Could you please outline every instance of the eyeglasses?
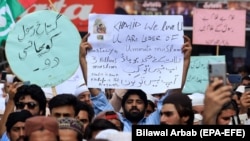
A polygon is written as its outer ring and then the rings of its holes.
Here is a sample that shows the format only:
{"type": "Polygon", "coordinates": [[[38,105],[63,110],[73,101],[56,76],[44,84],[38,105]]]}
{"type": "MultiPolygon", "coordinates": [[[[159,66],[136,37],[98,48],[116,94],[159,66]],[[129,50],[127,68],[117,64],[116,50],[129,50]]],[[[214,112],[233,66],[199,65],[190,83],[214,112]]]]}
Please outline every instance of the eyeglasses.
{"type": "Polygon", "coordinates": [[[17,102],[16,104],[16,108],[19,109],[24,109],[25,105],[27,105],[28,109],[33,109],[38,105],[36,103],[32,102],[26,102],[28,103],[21,102],[17,102]]]}

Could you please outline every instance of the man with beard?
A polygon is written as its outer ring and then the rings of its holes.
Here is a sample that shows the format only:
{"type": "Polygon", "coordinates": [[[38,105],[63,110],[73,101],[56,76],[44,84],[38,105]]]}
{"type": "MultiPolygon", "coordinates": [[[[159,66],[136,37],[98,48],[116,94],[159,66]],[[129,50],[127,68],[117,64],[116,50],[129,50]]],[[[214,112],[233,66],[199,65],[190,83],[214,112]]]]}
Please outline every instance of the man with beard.
{"type": "Polygon", "coordinates": [[[5,125],[6,127],[7,135],[10,141],[24,141],[24,128],[26,119],[30,118],[31,116],[32,118],[32,114],[29,111],[25,110],[20,110],[22,111],[17,111],[10,113],[7,119],[6,125],[5,125]]]}
{"type": "MultiPolygon", "coordinates": [[[[153,122],[152,120],[148,121],[147,122],[145,117],[144,119],[145,112],[147,105],[147,98],[146,93],[141,90],[128,90],[123,97],[122,102],[121,100],[123,111],[124,109],[124,116],[119,113],[116,114],[118,114],[121,121],[123,122],[124,126],[123,131],[132,131],[132,125],[135,124],[145,124],[150,123],[154,124],[158,123],[159,125],[159,113],[153,118],[157,122],[153,122]]],[[[101,112],[109,110],[113,111],[114,110],[112,106],[109,102],[104,92],[100,91],[100,89],[96,88],[89,88],[89,90],[91,94],[93,106],[96,115],[101,112]]],[[[91,45],[87,42],[87,37],[90,35],[88,34],[84,37],[80,46],[80,56],[79,56],[81,68],[82,70],[84,79],[87,84],[87,63],[86,59],[87,49],[91,49],[91,45]]],[[[150,119],[152,118],[147,118],[150,119]]]]}
{"type": "Polygon", "coordinates": [[[135,90],[131,89],[132,90],[128,90],[123,97],[122,101],[122,105],[123,113],[126,118],[131,121],[132,124],[137,124],[144,116],[146,108],[148,103],[147,104],[147,99],[146,95],[143,91],[139,90],[135,90]]]}
{"type": "Polygon", "coordinates": [[[148,104],[147,99],[146,93],[141,90],[140,90],[131,89],[127,91],[123,97],[122,100],[121,104],[122,104],[123,113],[124,117],[121,117],[124,124],[124,131],[130,131],[132,126],[132,125],[141,124],[146,124],[147,118],[144,117],[147,105],[148,104]]]}
{"type": "MultiPolygon", "coordinates": [[[[124,126],[123,131],[132,131],[132,125],[155,125],[160,124],[160,118],[161,100],[157,103],[157,108],[159,109],[152,113],[147,117],[143,116],[145,115],[145,111],[147,107],[147,97],[145,92],[141,90],[128,90],[124,95],[122,99],[122,106],[121,104],[124,114],[124,116],[118,113],[119,115],[120,120],[123,122],[124,126]]],[[[181,87],[177,89],[173,89],[166,92],[165,96],[161,98],[163,99],[166,97],[170,94],[172,94],[181,93],[185,83],[188,70],[190,62],[192,47],[190,38],[186,36],[184,36],[185,43],[183,44],[182,48],[182,52],[184,56],[184,60],[183,67],[181,87]]],[[[103,91],[102,93],[98,88],[89,88],[92,98],[92,100],[95,112],[97,114],[100,112],[107,110],[114,110],[114,109],[109,102],[106,97],[103,91]]],[[[80,57],[79,55],[80,64],[83,74],[84,79],[87,86],[87,61],[86,57],[87,53],[88,50],[92,49],[91,43],[87,42],[87,39],[90,34],[86,34],[83,38],[81,43],[80,46],[80,57]]]]}

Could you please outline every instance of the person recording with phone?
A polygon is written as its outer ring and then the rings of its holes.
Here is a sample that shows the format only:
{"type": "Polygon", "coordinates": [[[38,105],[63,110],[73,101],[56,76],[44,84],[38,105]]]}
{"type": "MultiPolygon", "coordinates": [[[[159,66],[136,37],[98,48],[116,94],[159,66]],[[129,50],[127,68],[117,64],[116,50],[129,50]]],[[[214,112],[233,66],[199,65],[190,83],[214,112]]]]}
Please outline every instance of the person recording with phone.
{"type": "Polygon", "coordinates": [[[217,118],[223,106],[227,103],[231,102],[232,98],[231,99],[233,87],[227,83],[228,84],[224,85],[224,81],[216,77],[214,77],[212,82],[208,84],[208,85],[205,92],[204,105],[203,117],[203,121],[202,124],[205,125],[216,125],[217,123],[217,118]]]}

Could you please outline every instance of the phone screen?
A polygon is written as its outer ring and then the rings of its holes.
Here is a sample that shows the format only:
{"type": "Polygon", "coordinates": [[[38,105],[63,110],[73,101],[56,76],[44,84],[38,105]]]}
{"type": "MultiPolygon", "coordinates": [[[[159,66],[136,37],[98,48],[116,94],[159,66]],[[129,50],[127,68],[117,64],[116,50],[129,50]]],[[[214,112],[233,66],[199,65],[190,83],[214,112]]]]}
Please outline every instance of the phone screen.
{"type": "Polygon", "coordinates": [[[7,80],[6,79],[7,72],[6,71],[2,71],[1,74],[1,80],[3,81],[7,80]]]}
{"type": "Polygon", "coordinates": [[[209,73],[209,82],[211,83],[215,77],[216,77],[223,80],[225,85],[226,83],[226,67],[225,63],[211,63],[208,65],[209,73]]]}

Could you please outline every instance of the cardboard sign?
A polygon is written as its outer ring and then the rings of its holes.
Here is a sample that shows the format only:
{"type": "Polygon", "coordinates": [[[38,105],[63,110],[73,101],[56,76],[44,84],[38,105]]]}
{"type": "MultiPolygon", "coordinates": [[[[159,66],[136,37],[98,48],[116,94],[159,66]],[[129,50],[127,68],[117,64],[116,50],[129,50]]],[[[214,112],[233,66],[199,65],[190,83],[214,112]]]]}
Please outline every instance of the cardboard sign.
{"type": "Polygon", "coordinates": [[[92,43],[93,49],[87,53],[88,65],[88,86],[98,88],[125,88],[142,89],[148,93],[162,92],[172,88],[180,88],[182,79],[183,63],[184,57],[181,49],[184,43],[183,33],[183,17],[179,15],[174,16],[166,15],[157,16],[149,15],[125,15],[103,14],[90,14],[89,19],[89,31],[91,35],[88,39],[88,42],[92,43]]]}
{"type": "Polygon", "coordinates": [[[77,29],[71,21],[65,16],[53,11],[47,10],[43,10],[34,12],[25,16],[19,20],[13,30],[9,34],[6,45],[5,51],[7,59],[14,74],[24,81],[29,81],[42,87],[51,87],[60,84],[72,76],[77,69],[79,65],[79,46],[81,41],[81,37],[77,29]]]}
{"type": "Polygon", "coordinates": [[[191,60],[187,76],[185,84],[183,89],[183,93],[205,93],[206,88],[208,84],[208,63],[211,62],[225,62],[225,56],[191,56],[191,60]]]}
{"type": "Polygon", "coordinates": [[[193,28],[193,44],[211,45],[222,46],[234,46],[245,47],[246,17],[246,11],[244,10],[234,10],[212,9],[194,9],[193,28]]]}

